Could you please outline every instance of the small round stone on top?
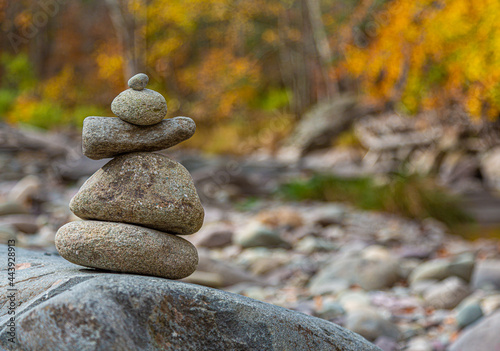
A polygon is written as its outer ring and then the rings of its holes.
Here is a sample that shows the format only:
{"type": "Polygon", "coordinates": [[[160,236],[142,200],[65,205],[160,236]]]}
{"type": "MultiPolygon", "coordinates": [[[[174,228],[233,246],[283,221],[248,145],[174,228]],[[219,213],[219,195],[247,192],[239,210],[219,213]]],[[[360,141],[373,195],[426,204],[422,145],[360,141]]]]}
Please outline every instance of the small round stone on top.
{"type": "Polygon", "coordinates": [[[147,85],[149,81],[149,79],[147,75],[143,73],[139,73],[130,78],[128,82],[128,86],[133,89],[136,90],[143,90],[147,85]]]}
{"type": "Polygon", "coordinates": [[[159,92],[144,88],[147,84],[149,79],[145,74],[141,73],[132,77],[128,83],[130,88],[120,93],[111,103],[111,110],[115,115],[124,121],[132,124],[145,126],[157,124],[163,120],[167,112],[167,104],[165,99],[159,92]]]}

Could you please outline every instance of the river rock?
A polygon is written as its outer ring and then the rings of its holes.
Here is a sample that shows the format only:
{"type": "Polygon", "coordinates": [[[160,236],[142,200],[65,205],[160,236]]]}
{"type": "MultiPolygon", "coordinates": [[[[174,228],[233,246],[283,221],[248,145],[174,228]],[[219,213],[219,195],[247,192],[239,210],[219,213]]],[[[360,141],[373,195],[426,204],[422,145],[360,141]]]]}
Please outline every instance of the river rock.
{"type": "Polygon", "coordinates": [[[452,276],[456,276],[468,282],[470,281],[472,273],[474,269],[475,263],[474,255],[470,253],[463,253],[465,254],[458,255],[449,259],[435,259],[423,263],[414,269],[409,278],[411,284],[424,280],[442,280],[452,276]]]}
{"type": "Polygon", "coordinates": [[[370,309],[358,310],[348,314],[345,324],[346,328],[359,334],[369,340],[373,341],[381,336],[389,337],[395,339],[399,338],[400,333],[396,325],[381,316],[376,310],[370,309]]]}
{"type": "Polygon", "coordinates": [[[109,162],[88,179],[70,202],[70,208],[79,218],[127,223],[140,225],[172,234],[191,234],[199,230],[203,222],[204,212],[189,172],[180,164],[161,154],[149,153],[132,153],[119,156],[109,162]]]}
{"type": "Polygon", "coordinates": [[[276,230],[258,221],[255,220],[250,222],[236,233],[234,240],[235,242],[244,248],[259,247],[264,247],[273,248],[278,247],[289,248],[290,244],[281,238],[279,231],[276,230]]]}
{"type": "MultiPolygon", "coordinates": [[[[16,273],[19,305],[16,312],[17,342],[13,347],[7,340],[7,308],[0,306],[0,347],[9,350],[103,350],[207,350],[299,350],[381,351],[360,336],[330,322],[242,296],[205,287],[159,278],[126,274],[113,274],[91,270],[83,270],[57,256],[17,248],[19,263],[26,267],[16,273]]],[[[8,247],[1,245],[0,256],[6,257],[8,247]]],[[[6,281],[1,283],[0,288],[5,289],[6,281]]]]}
{"type": "Polygon", "coordinates": [[[451,346],[448,350],[452,351],[490,350],[500,350],[500,311],[488,317],[466,329],[451,346]]]}
{"type": "Polygon", "coordinates": [[[198,247],[217,248],[223,247],[231,244],[234,232],[233,228],[231,226],[218,223],[214,223],[210,225],[204,225],[203,228],[192,237],[191,236],[190,241],[198,247]]]}
{"type": "Polygon", "coordinates": [[[500,290],[500,260],[485,260],[479,262],[476,266],[475,270],[473,274],[472,283],[473,288],[492,288],[496,290],[500,290]]]}
{"type": "Polygon", "coordinates": [[[145,74],[143,73],[139,73],[130,78],[128,82],[128,86],[133,89],[136,90],[143,90],[147,85],[149,81],[149,77],[145,74]]]}
{"type": "Polygon", "coordinates": [[[161,122],[164,118],[167,112],[167,105],[164,97],[159,93],[149,89],[138,90],[128,89],[118,95],[113,101],[111,105],[111,110],[116,116],[129,123],[140,125],[152,125],[161,122]]]}
{"type": "Polygon", "coordinates": [[[483,316],[483,312],[480,303],[476,301],[472,302],[464,303],[463,302],[457,307],[457,311],[456,322],[459,327],[463,328],[473,323],[479,319],[483,316]]]}
{"type": "Polygon", "coordinates": [[[426,304],[436,309],[451,309],[455,307],[466,297],[470,294],[470,291],[467,284],[460,278],[453,276],[442,281],[427,289],[424,294],[424,299],[426,304]]]}
{"type": "Polygon", "coordinates": [[[192,119],[187,117],[178,117],[162,120],[161,122],[151,126],[141,126],[132,124],[125,122],[119,118],[109,117],[98,117],[92,116],[86,118],[83,123],[82,142],[83,154],[88,157],[95,160],[106,158],[111,158],[121,154],[144,151],[156,151],[166,149],[178,144],[185,140],[189,139],[194,133],[196,129],[196,125],[192,119]]]}
{"type": "Polygon", "coordinates": [[[340,280],[344,280],[348,282],[352,285],[358,285],[367,290],[377,290],[391,287],[399,278],[399,266],[396,260],[389,259],[385,260],[375,259],[370,259],[362,257],[350,257],[341,259],[333,259],[331,263],[320,270],[312,279],[310,283],[311,291],[318,292],[329,292],[323,286],[329,286],[332,281],[340,280]]]}
{"type": "Polygon", "coordinates": [[[195,247],[189,242],[181,237],[134,225],[119,223],[95,221],[73,221],[60,228],[56,235],[56,247],[60,255],[69,261],[78,265],[115,271],[151,275],[174,279],[184,278],[194,272],[198,263],[198,256],[195,247]]]}
{"type": "Polygon", "coordinates": [[[500,190],[500,145],[488,151],[482,158],[481,161],[481,170],[486,182],[492,189],[496,190],[500,190]]]}

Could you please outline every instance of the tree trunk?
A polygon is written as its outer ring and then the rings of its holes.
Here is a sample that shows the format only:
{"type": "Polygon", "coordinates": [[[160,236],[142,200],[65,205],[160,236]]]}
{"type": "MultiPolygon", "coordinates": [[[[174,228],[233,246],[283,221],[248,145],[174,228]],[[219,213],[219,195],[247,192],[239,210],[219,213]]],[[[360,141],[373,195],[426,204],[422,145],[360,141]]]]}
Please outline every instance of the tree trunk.
{"type": "Polygon", "coordinates": [[[321,9],[319,0],[305,0],[305,6],[307,10],[308,16],[317,54],[319,58],[319,63],[321,70],[322,80],[323,78],[327,98],[331,98],[338,95],[338,89],[337,82],[333,79],[329,77],[329,68],[333,60],[333,55],[327,37],[325,28],[323,23],[321,9]]]}
{"type": "Polygon", "coordinates": [[[143,57],[145,50],[144,46],[145,41],[140,34],[141,28],[140,23],[140,19],[129,13],[124,7],[119,0],[104,0],[108,8],[110,17],[116,32],[117,37],[123,49],[125,62],[124,67],[124,80],[126,81],[133,75],[140,72],[144,69],[144,62],[143,57]]]}

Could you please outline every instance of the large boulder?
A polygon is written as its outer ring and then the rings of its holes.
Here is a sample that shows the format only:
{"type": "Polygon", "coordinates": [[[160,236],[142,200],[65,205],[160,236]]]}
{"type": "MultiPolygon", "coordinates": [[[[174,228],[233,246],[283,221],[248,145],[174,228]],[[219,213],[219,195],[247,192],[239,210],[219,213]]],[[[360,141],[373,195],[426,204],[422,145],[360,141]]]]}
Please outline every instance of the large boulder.
{"type": "MultiPolygon", "coordinates": [[[[8,350],[221,350],[381,350],[358,335],[330,322],[224,291],[155,277],[107,273],[78,267],[53,254],[17,249],[16,296],[18,305],[15,317],[17,339],[15,343],[9,342],[8,305],[3,303],[0,308],[0,346],[8,350]]],[[[1,245],[0,256],[7,257],[7,246],[1,245]]],[[[5,291],[7,283],[6,279],[0,287],[5,291]]]]}
{"type": "Polygon", "coordinates": [[[280,151],[280,156],[285,159],[297,160],[302,156],[312,151],[331,146],[333,140],[341,133],[347,130],[352,126],[353,122],[367,113],[367,109],[358,104],[355,97],[351,95],[345,95],[331,101],[326,101],[317,105],[305,114],[294,130],[289,138],[285,141],[284,146],[280,151]]]}

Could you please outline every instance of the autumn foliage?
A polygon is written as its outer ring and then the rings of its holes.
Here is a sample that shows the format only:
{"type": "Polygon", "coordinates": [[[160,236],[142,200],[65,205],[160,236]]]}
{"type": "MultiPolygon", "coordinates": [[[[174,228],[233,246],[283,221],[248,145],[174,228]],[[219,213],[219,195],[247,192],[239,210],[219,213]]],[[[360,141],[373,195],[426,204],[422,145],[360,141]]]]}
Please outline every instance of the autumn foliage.
{"type": "Polygon", "coordinates": [[[109,104],[113,97],[126,87],[126,79],[139,71],[150,75],[151,87],[166,96],[170,116],[186,114],[207,125],[224,122],[242,125],[241,131],[251,132],[242,120],[253,120],[255,126],[265,125],[264,120],[286,115],[287,120],[299,119],[303,112],[320,100],[334,98],[346,91],[357,91],[368,103],[385,108],[390,107],[410,113],[459,105],[474,118],[496,118],[500,110],[500,25],[497,19],[500,12],[500,2],[488,0],[334,0],[110,0],[104,1],[24,0],[12,1],[0,0],[0,24],[4,34],[0,38],[0,119],[13,123],[21,122],[48,128],[57,125],[80,125],[82,118],[91,114],[110,115],[109,104]]]}
{"type": "Polygon", "coordinates": [[[396,103],[407,112],[413,113],[421,110],[445,107],[451,104],[459,104],[472,116],[476,118],[485,116],[496,119],[500,111],[500,24],[497,19],[500,12],[500,2],[488,0],[473,1],[469,0],[400,0],[388,2],[385,7],[371,18],[371,28],[365,28],[367,39],[364,43],[350,42],[345,51],[345,60],[342,65],[346,72],[359,80],[364,91],[376,103],[391,101],[396,103]]]}

